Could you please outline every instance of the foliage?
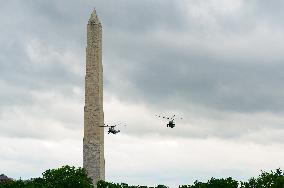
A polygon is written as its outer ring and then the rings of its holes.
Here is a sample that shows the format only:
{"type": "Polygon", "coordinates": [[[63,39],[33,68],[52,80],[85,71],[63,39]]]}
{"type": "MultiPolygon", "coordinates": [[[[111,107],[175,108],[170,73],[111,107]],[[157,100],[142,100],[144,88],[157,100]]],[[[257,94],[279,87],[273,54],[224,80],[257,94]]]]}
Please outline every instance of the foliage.
{"type": "Polygon", "coordinates": [[[230,177],[226,179],[218,179],[212,178],[206,183],[204,183],[197,181],[194,182],[194,185],[183,185],[178,187],[181,188],[238,188],[238,181],[234,180],[230,177]]]}
{"type": "MultiPolygon", "coordinates": [[[[129,185],[125,183],[118,184],[118,183],[107,182],[102,180],[101,180],[97,182],[97,188],[149,188],[146,186],[142,186],[138,185],[138,186],[129,185]]],[[[163,185],[159,185],[156,187],[148,187],[151,188],[168,188],[167,186],[163,185]]]]}
{"type": "Polygon", "coordinates": [[[75,188],[92,188],[92,181],[89,177],[88,179],[86,172],[81,168],[75,169],[75,167],[65,166],[62,167],[58,169],[56,169],[48,170],[43,173],[43,179],[46,187],[54,187],[75,188]]]}
{"type": "MultiPolygon", "coordinates": [[[[68,166],[64,166],[57,169],[47,170],[43,173],[43,177],[41,177],[23,181],[24,180],[10,180],[0,181],[0,188],[93,188],[93,185],[91,179],[87,177],[86,171],[82,168],[77,168],[68,166]]],[[[239,182],[234,180],[230,177],[225,179],[218,179],[212,178],[205,183],[197,181],[195,181],[193,185],[183,185],[178,188],[284,188],[284,172],[280,169],[276,169],[276,171],[267,172],[263,172],[256,178],[252,178],[247,181],[249,182],[239,182]]],[[[97,188],[148,188],[147,186],[135,186],[129,185],[125,183],[118,184],[118,183],[107,182],[100,180],[97,184],[97,188]]],[[[159,186],[149,188],[168,188],[164,185],[157,185],[159,186]]]]}
{"type": "Polygon", "coordinates": [[[91,179],[87,177],[87,174],[83,168],[79,168],[77,169],[74,167],[67,166],[63,166],[63,167],[57,169],[47,170],[42,174],[44,176],[41,178],[35,178],[30,180],[22,181],[24,180],[19,180],[7,182],[0,182],[0,188],[93,188],[92,180],[91,179]]]}
{"type": "Polygon", "coordinates": [[[241,182],[241,188],[284,188],[284,174],[282,170],[277,168],[275,172],[271,171],[270,173],[266,172],[262,172],[261,175],[260,174],[258,178],[252,178],[247,182],[241,182]]]}
{"type": "Polygon", "coordinates": [[[187,185],[179,186],[179,188],[239,188],[237,187],[244,188],[284,188],[284,174],[282,170],[278,168],[275,172],[271,171],[272,172],[262,172],[261,175],[260,174],[258,178],[252,178],[247,182],[239,182],[231,178],[223,179],[219,179],[211,178],[207,183],[197,182],[199,181],[194,182],[194,185],[187,185]]]}

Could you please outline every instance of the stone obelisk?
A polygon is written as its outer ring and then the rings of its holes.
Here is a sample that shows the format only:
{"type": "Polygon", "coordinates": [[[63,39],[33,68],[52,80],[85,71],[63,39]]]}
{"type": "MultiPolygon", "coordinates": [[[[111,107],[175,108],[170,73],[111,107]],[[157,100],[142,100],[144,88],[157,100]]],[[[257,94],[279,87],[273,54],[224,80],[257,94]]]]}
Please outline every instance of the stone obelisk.
{"type": "Polygon", "coordinates": [[[104,122],[103,101],[103,78],[102,55],[102,27],[95,10],[93,10],[87,26],[87,36],[86,59],[86,65],[85,88],[85,96],[84,119],[84,128],[83,151],[83,166],[86,170],[89,176],[93,181],[95,187],[98,180],[105,180],[105,171],[104,148],[104,128],[98,126],[103,126],[104,122]]]}

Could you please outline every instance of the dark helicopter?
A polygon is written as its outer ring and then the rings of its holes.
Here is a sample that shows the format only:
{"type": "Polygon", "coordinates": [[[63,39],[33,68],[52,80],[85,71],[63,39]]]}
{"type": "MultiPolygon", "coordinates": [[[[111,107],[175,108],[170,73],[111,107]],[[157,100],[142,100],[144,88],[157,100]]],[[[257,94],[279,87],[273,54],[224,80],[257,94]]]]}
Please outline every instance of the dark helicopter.
{"type": "MultiPolygon", "coordinates": [[[[167,123],[167,127],[174,128],[175,126],[175,122],[174,121],[176,117],[176,115],[173,115],[171,118],[163,116],[157,115],[156,114],[157,117],[169,120],[168,125],[167,123]]],[[[180,119],[184,119],[182,118],[177,118],[180,119]]]]}
{"type": "MultiPolygon", "coordinates": [[[[108,131],[108,135],[109,133],[116,134],[120,132],[120,131],[118,128],[116,131],[115,127],[118,125],[105,125],[104,123],[104,126],[99,126],[102,127],[109,127],[108,131]]],[[[125,124],[124,126],[126,126],[125,124]]]]}

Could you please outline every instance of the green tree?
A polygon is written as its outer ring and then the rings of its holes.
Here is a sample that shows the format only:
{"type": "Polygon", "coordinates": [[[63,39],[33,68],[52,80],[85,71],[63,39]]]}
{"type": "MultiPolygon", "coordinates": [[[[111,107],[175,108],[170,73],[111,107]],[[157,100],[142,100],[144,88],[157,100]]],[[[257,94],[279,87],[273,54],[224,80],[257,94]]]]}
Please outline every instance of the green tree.
{"type": "Polygon", "coordinates": [[[282,170],[280,169],[276,169],[276,171],[271,171],[270,173],[266,172],[262,172],[261,175],[258,176],[258,178],[252,178],[247,182],[241,182],[241,188],[284,188],[284,174],[282,170]]]}
{"type": "Polygon", "coordinates": [[[206,183],[201,182],[197,181],[194,182],[194,185],[183,185],[178,187],[181,188],[238,188],[238,181],[234,180],[230,177],[226,179],[218,179],[212,178],[206,183]]]}
{"type": "Polygon", "coordinates": [[[0,188],[21,188],[25,187],[25,183],[21,180],[13,181],[12,179],[11,181],[1,182],[0,184],[0,188]]]}
{"type": "Polygon", "coordinates": [[[47,170],[43,173],[43,180],[46,187],[47,188],[55,188],[53,187],[60,188],[93,188],[92,180],[91,179],[87,177],[87,173],[84,169],[79,167],[77,170],[75,167],[71,167],[67,165],[57,169],[47,170]]]}
{"type": "Polygon", "coordinates": [[[97,188],[128,188],[128,184],[126,184],[122,183],[122,185],[113,183],[111,182],[107,182],[103,180],[99,180],[97,183],[97,188]]]}
{"type": "Polygon", "coordinates": [[[23,181],[21,180],[5,182],[0,183],[0,188],[93,188],[92,180],[91,179],[87,177],[87,173],[86,172],[83,168],[79,168],[77,169],[74,167],[67,166],[63,166],[63,167],[57,169],[47,170],[42,174],[44,176],[41,178],[36,178],[29,180],[23,181]]]}

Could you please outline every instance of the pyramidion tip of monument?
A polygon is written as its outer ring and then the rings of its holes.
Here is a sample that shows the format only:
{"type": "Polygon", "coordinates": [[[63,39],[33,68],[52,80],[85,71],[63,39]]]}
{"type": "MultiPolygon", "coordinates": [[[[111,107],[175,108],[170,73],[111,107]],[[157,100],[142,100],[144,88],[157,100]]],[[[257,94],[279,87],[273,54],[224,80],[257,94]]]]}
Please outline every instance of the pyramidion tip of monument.
{"type": "Polygon", "coordinates": [[[94,8],[91,14],[89,21],[97,23],[101,23],[100,22],[97,15],[96,9],[94,8]]]}

